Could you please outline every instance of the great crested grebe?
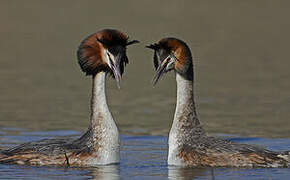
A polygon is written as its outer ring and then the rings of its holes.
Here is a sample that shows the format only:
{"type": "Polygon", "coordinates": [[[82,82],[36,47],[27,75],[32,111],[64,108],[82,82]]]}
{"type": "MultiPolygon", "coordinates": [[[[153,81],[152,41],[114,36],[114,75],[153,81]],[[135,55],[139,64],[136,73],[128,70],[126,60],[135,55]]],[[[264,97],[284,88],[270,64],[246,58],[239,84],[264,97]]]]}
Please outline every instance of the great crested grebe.
{"type": "Polygon", "coordinates": [[[86,133],[79,138],[74,140],[66,139],[46,139],[34,142],[29,142],[0,152],[0,163],[24,164],[37,165],[84,166],[91,166],[118,163],[120,158],[119,157],[120,146],[119,141],[119,133],[117,127],[106,102],[105,83],[106,73],[113,74],[118,86],[125,66],[128,62],[126,51],[127,46],[138,42],[137,40],[129,41],[128,36],[118,30],[104,29],[89,36],[81,42],[77,52],[78,62],[83,72],[92,76],[92,86],[91,109],[90,124],[86,133]]]}
{"type": "Polygon", "coordinates": [[[221,139],[207,136],[205,131],[202,127],[200,122],[197,116],[194,98],[194,81],[193,62],[191,52],[185,42],[175,38],[165,38],[156,43],[145,47],[155,50],[154,51],[154,65],[156,70],[156,74],[153,80],[154,86],[162,75],[166,72],[173,70],[176,72],[177,92],[177,100],[175,113],[173,123],[169,135],[168,165],[189,166],[202,166],[216,167],[220,166],[239,167],[290,167],[290,152],[275,152],[249,145],[236,143],[221,139]]]}

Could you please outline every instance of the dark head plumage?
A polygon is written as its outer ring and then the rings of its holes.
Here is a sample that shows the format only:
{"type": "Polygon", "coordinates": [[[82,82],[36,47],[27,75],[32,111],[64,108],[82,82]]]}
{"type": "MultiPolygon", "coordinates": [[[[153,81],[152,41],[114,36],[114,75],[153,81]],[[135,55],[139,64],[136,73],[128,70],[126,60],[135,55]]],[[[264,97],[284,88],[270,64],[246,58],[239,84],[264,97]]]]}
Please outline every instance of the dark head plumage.
{"type": "Polygon", "coordinates": [[[155,69],[156,69],[156,75],[153,79],[155,85],[159,79],[162,75],[164,73],[169,71],[174,70],[186,79],[188,80],[192,80],[193,78],[193,65],[191,52],[189,48],[185,42],[179,39],[173,38],[163,38],[157,43],[151,44],[145,47],[155,50],[154,51],[154,57],[153,57],[155,69]]]}
{"type": "Polygon", "coordinates": [[[108,72],[114,74],[111,66],[110,68],[110,63],[118,63],[121,76],[124,70],[124,66],[128,63],[128,59],[126,53],[126,47],[129,45],[140,42],[136,40],[129,41],[129,37],[123,33],[117,30],[111,29],[104,29],[93,34],[84,39],[81,43],[79,47],[77,52],[78,62],[82,70],[87,75],[92,75],[96,74],[101,71],[108,72]],[[114,56],[117,61],[117,56],[119,62],[111,62],[114,56]]]}

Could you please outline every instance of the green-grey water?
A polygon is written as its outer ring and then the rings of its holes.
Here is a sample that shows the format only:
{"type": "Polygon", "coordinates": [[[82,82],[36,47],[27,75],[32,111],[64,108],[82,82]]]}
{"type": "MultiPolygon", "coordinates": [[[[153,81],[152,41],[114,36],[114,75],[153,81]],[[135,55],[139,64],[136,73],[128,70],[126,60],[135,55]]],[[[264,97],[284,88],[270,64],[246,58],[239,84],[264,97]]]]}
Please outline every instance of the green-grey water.
{"type": "MultiPolygon", "coordinates": [[[[151,0],[143,1],[128,0],[124,1],[66,1],[39,1],[35,0],[21,1],[2,0],[0,4],[0,50],[0,127],[10,131],[0,134],[2,139],[9,135],[13,137],[25,132],[67,131],[84,132],[89,124],[89,102],[91,87],[91,79],[82,73],[77,63],[76,54],[77,47],[86,36],[104,28],[114,28],[123,31],[133,39],[141,40],[140,44],[128,47],[127,52],[130,62],[125,71],[120,91],[113,80],[108,78],[107,89],[108,102],[121,133],[127,135],[167,135],[173,118],[176,86],[173,73],[168,73],[153,89],[151,81],[154,74],[151,51],[143,47],[148,44],[155,42],[164,37],[172,36],[185,40],[194,53],[196,98],[200,120],[209,134],[233,134],[246,137],[290,138],[290,88],[289,33],[290,29],[289,12],[290,3],[286,1],[259,0],[249,1],[211,1],[207,0],[193,1],[180,0],[156,1],[151,0]]],[[[14,144],[13,138],[9,138],[10,143],[5,141],[8,144],[14,144]]],[[[19,140],[15,144],[23,142],[19,140]]]]}
{"type": "MultiPolygon", "coordinates": [[[[162,136],[125,136],[121,135],[121,159],[120,164],[116,165],[103,166],[88,168],[49,167],[26,166],[14,165],[6,165],[0,164],[0,179],[47,179],[94,179],[98,180],[137,179],[173,179],[171,180],[180,179],[224,179],[276,179],[283,180],[289,179],[289,168],[258,168],[254,169],[248,168],[186,168],[171,166],[167,166],[166,162],[167,156],[167,138],[162,136]]],[[[4,128],[0,129],[2,146],[12,146],[16,144],[34,140],[39,140],[45,138],[51,138],[69,136],[78,137],[81,133],[74,131],[50,131],[26,132],[25,129],[17,129],[4,128]]],[[[290,143],[289,139],[275,138],[277,139],[255,138],[245,138],[230,136],[224,137],[234,142],[253,144],[265,147],[272,150],[281,151],[289,149],[290,143]]]]}

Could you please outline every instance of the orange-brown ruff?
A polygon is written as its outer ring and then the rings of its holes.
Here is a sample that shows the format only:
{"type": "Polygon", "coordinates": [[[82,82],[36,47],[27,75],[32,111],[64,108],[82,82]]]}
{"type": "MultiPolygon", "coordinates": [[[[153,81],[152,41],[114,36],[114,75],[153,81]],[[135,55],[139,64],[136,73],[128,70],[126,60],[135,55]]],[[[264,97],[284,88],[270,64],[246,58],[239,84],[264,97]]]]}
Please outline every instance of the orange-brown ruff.
{"type": "MultiPolygon", "coordinates": [[[[109,49],[110,47],[119,46],[126,47],[126,46],[136,42],[137,41],[132,41],[128,42],[128,36],[127,36],[123,33],[119,31],[109,29],[105,29],[105,30],[100,31],[91,35],[84,40],[83,40],[78,51],[79,63],[81,67],[82,70],[88,75],[96,74],[97,73],[101,71],[109,71],[110,69],[104,60],[105,58],[105,54],[103,53],[104,49],[109,49]]],[[[123,70],[123,64],[127,64],[128,62],[127,56],[124,56],[122,60],[121,68],[122,74],[123,70]]]]}
{"type": "Polygon", "coordinates": [[[92,75],[93,79],[93,84],[91,104],[91,123],[86,133],[78,139],[46,139],[34,142],[29,142],[0,152],[0,163],[22,164],[37,165],[77,166],[91,166],[115,163],[119,163],[119,133],[111,114],[106,103],[105,88],[105,74],[108,73],[119,75],[118,74],[122,75],[125,63],[128,63],[128,59],[126,55],[126,46],[138,42],[136,41],[128,42],[128,37],[124,34],[116,30],[106,29],[89,36],[80,45],[77,53],[80,66],[83,71],[88,75],[92,75]]]}
{"type": "Polygon", "coordinates": [[[169,135],[168,165],[191,166],[201,167],[205,166],[216,167],[220,166],[239,167],[290,167],[290,156],[289,152],[275,152],[254,146],[250,145],[234,143],[226,140],[207,136],[198,119],[195,107],[193,85],[194,81],[193,74],[193,65],[192,56],[189,48],[184,41],[174,38],[164,38],[157,43],[146,46],[149,48],[154,50],[154,63],[156,70],[156,75],[154,78],[154,85],[164,73],[172,70],[176,71],[177,92],[177,98],[176,109],[172,126],[169,135]]]}

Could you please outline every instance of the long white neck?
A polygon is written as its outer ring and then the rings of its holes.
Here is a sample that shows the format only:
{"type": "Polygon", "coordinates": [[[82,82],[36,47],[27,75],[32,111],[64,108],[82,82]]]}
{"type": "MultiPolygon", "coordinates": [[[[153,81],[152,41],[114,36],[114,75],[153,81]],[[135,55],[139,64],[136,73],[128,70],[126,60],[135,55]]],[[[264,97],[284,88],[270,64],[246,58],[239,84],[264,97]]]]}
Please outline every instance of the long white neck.
{"type": "Polygon", "coordinates": [[[169,134],[169,138],[168,142],[169,146],[168,159],[168,164],[182,164],[182,161],[177,157],[178,152],[179,154],[179,149],[185,144],[189,144],[193,143],[195,139],[205,135],[205,132],[202,127],[197,117],[195,106],[193,88],[193,80],[187,80],[177,73],[176,75],[177,89],[177,100],[175,113],[173,123],[169,134]]]}
{"type": "MultiPolygon", "coordinates": [[[[105,141],[105,139],[100,139],[101,137],[108,138],[115,138],[111,136],[118,136],[119,139],[119,133],[117,127],[110,111],[107,104],[105,86],[106,76],[106,72],[100,72],[94,76],[93,77],[92,97],[91,100],[91,118],[90,127],[93,129],[92,134],[95,139],[94,140],[100,141],[105,141]]],[[[111,142],[109,143],[113,143],[115,142],[111,142]]]]}
{"type": "Polygon", "coordinates": [[[91,107],[91,114],[90,118],[91,122],[90,126],[93,127],[108,123],[112,123],[115,124],[115,123],[111,114],[108,107],[106,97],[106,90],[105,92],[106,86],[106,76],[105,72],[100,72],[92,77],[92,88],[91,107]],[[105,119],[106,121],[103,120],[105,119]]]}
{"type": "Polygon", "coordinates": [[[177,97],[176,108],[172,128],[179,128],[177,129],[184,128],[191,128],[200,127],[200,123],[197,117],[196,109],[195,104],[194,98],[193,81],[191,80],[187,80],[177,73],[176,75],[177,89],[177,97]]]}
{"type": "Polygon", "coordinates": [[[106,76],[106,72],[100,72],[93,76],[92,89],[91,105],[91,109],[90,124],[88,130],[78,141],[85,144],[85,146],[90,147],[91,150],[95,152],[96,156],[90,163],[94,164],[100,164],[119,163],[119,153],[120,149],[119,136],[119,132],[116,125],[111,113],[109,110],[106,99],[105,84],[106,76]]]}

